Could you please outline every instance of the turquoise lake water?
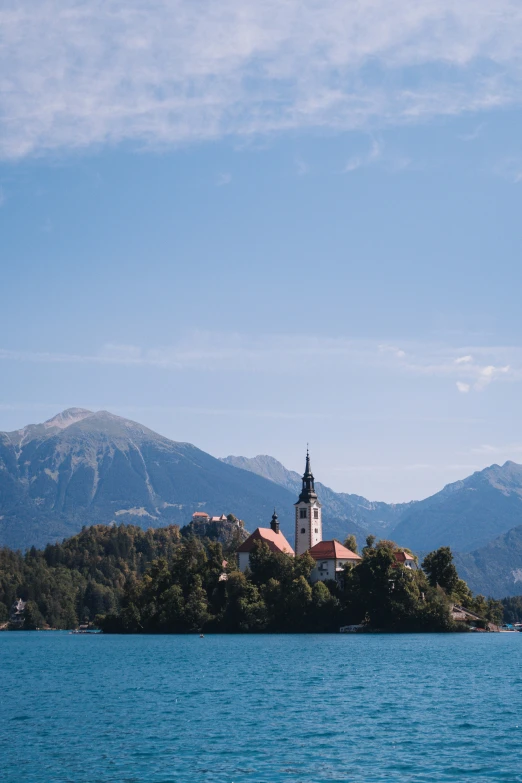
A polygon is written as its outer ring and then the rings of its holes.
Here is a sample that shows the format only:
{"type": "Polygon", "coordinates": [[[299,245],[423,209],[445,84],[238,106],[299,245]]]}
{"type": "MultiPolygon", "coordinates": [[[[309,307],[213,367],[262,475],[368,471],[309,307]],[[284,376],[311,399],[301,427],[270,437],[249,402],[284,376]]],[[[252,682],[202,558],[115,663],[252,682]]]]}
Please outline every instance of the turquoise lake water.
{"type": "Polygon", "coordinates": [[[190,783],[322,783],[326,781],[522,781],[522,634],[340,636],[335,635],[249,636],[74,636],[63,633],[0,633],[0,779],[5,783],[85,782],[190,783]]]}

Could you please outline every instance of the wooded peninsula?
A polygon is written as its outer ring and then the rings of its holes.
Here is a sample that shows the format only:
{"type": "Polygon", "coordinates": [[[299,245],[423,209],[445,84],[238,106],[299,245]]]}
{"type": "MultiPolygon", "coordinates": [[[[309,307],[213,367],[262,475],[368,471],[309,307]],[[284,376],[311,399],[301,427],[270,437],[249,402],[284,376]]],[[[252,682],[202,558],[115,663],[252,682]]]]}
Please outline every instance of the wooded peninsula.
{"type": "MultiPolygon", "coordinates": [[[[341,626],[356,624],[370,630],[405,632],[447,632],[467,629],[467,625],[454,620],[453,608],[456,604],[483,618],[484,624],[503,622],[503,602],[473,595],[464,581],[458,577],[449,548],[443,547],[427,555],[418,569],[409,569],[396,562],[395,553],[398,549],[394,542],[368,537],[360,553],[362,558],[356,566],[347,565],[342,580],[310,582],[310,575],[316,563],[308,553],[295,557],[270,551],[266,543],[258,541],[250,556],[250,566],[244,573],[238,570],[236,551],[239,542],[230,539],[225,545],[208,537],[198,537],[188,526],[143,530],[134,526],[94,526],[82,529],[82,533],[39,551],[33,547],[24,554],[6,548],[0,549],[0,623],[5,629],[74,628],[81,622],[90,622],[108,633],[178,633],[337,632],[341,626]],[[10,608],[19,598],[25,602],[22,623],[10,623],[10,608]]],[[[513,617],[516,613],[511,601],[510,610],[513,617]]],[[[356,548],[353,538],[347,543],[356,548]]]]}

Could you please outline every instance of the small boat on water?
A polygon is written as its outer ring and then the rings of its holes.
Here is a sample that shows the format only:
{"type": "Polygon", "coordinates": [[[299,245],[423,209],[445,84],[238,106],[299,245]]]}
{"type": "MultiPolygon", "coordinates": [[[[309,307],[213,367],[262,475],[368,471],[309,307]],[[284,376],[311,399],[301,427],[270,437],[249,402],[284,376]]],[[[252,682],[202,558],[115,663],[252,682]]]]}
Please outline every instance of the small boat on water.
{"type": "Polygon", "coordinates": [[[86,624],[84,624],[79,626],[79,627],[69,632],[74,635],[81,634],[100,634],[102,633],[101,629],[91,627],[86,624]]]}

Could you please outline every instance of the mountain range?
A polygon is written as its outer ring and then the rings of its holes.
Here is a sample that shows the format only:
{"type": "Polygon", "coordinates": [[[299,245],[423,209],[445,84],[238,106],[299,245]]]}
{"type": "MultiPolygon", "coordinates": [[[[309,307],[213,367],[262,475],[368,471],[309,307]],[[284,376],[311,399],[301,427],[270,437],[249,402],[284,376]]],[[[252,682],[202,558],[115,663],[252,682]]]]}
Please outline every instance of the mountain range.
{"type": "Polygon", "coordinates": [[[0,434],[0,544],[16,548],[42,545],[76,533],[86,524],[134,523],[146,528],[188,523],[196,510],[206,511],[212,515],[231,512],[246,520],[251,528],[269,523],[274,505],[280,509],[281,522],[287,532],[291,530],[293,496],[288,490],[261,477],[226,464],[190,444],[171,441],[139,424],[103,411],[95,413],[74,407],[41,424],[28,426],[18,431],[0,434]]]}
{"type": "MultiPolygon", "coordinates": [[[[293,539],[293,506],[301,486],[300,474],[289,470],[271,456],[215,458],[191,444],[172,441],[135,422],[107,413],[71,408],[41,424],[29,425],[14,432],[0,433],[0,544],[16,548],[41,546],[78,532],[86,524],[134,523],[146,528],[188,523],[194,511],[201,510],[213,515],[232,513],[245,520],[247,529],[268,525],[275,505],[284,534],[293,539]]],[[[421,553],[446,545],[455,550],[459,571],[473,589],[493,596],[522,594],[522,466],[509,461],[502,466],[493,465],[445,488],[425,500],[399,504],[376,503],[354,494],[338,493],[316,481],[316,488],[323,507],[323,536],[343,539],[349,533],[355,533],[361,544],[368,533],[392,539],[421,553]]]]}
{"type": "MultiPolygon", "coordinates": [[[[407,509],[415,503],[389,504],[382,502],[373,502],[355,494],[337,493],[316,480],[315,486],[323,508],[323,517],[331,535],[346,536],[346,522],[355,525],[362,530],[382,534],[394,527],[407,509]]],[[[261,476],[288,489],[296,497],[301,490],[302,480],[298,473],[287,469],[273,457],[266,455],[261,455],[251,458],[229,456],[221,459],[225,463],[261,476]]],[[[356,532],[353,528],[349,532],[356,532]]]]}

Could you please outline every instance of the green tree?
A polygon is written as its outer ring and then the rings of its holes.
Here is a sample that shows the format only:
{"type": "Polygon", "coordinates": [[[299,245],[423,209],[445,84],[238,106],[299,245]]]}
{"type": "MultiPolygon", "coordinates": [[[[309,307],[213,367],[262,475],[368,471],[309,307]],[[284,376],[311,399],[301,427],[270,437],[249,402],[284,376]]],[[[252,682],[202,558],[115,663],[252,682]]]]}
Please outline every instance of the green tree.
{"type": "Polygon", "coordinates": [[[487,602],[487,614],[486,616],[489,621],[497,625],[501,625],[503,621],[503,607],[502,602],[494,599],[489,598],[487,602]]]}
{"type": "Polygon", "coordinates": [[[245,632],[253,632],[265,630],[268,622],[266,606],[256,585],[252,584],[242,572],[233,572],[228,577],[226,584],[227,603],[223,618],[223,629],[234,632],[240,631],[245,632]]]}
{"type": "Polygon", "coordinates": [[[40,611],[38,606],[35,601],[27,601],[23,614],[24,615],[23,630],[35,630],[44,626],[45,624],[45,620],[40,611]]]}
{"type": "Polygon", "coordinates": [[[395,563],[395,559],[391,550],[385,548],[377,549],[369,545],[362,561],[356,568],[352,569],[351,576],[347,584],[347,588],[352,594],[349,604],[358,606],[359,619],[368,617],[372,625],[378,628],[387,627],[390,614],[391,599],[394,582],[394,575],[392,567],[395,563]]]}
{"type": "Polygon", "coordinates": [[[366,537],[366,545],[363,549],[362,551],[363,557],[370,553],[374,548],[376,537],[371,534],[366,537]]]}
{"type": "Polygon", "coordinates": [[[207,596],[203,586],[201,577],[196,574],[192,585],[186,598],[183,616],[186,628],[189,631],[201,630],[209,618],[207,596]]]}
{"type": "Polygon", "coordinates": [[[453,556],[449,547],[440,547],[440,548],[428,554],[423,560],[422,567],[428,578],[430,584],[434,587],[438,585],[449,595],[458,587],[459,579],[457,571],[453,563],[453,556]]]}
{"type": "Polygon", "coordinates": [[[501,600],[501,603],[503,607],[503,621],[507,623],[517,623],[522,621],[522,596],[517,596],[513,597],[508,597],[501,600]]]}
{"type": "Polygon", "coordinates": [[[321,581],[317,581],[312,587],[312,591],[311,604],[309,609],[310,629],[316,632],[332,632],[337,630],[341,624],[341,604],[339,598],[333,595],[325,583],[321,581]]]}
{"type": "Polygon", "coordinates": [[[250,554],[250,559],[249,564],[253,582],[258,585],[265,584],[271,579],[286,583],[290,581],[293,577],[295,565],[295,559],[290,556],[283,553],[275,552],[271,552],[268,545],[265,541],[256,541],[250,554]]]}
{"type": "Polygon", "coordinates": [[[353,534],[349,534],[346,538],[344,542],[344,546],[354,553],[358,553],[356,536],[353,534]]]}
{"type": "Polygon", "coordinates": [[[184,629],[185,617],[185,602],[181,586],[176,584],[169,587],[162,595],[159,616],[159,624],[162,630],[169,632],[177,632],[184,629]]]}

